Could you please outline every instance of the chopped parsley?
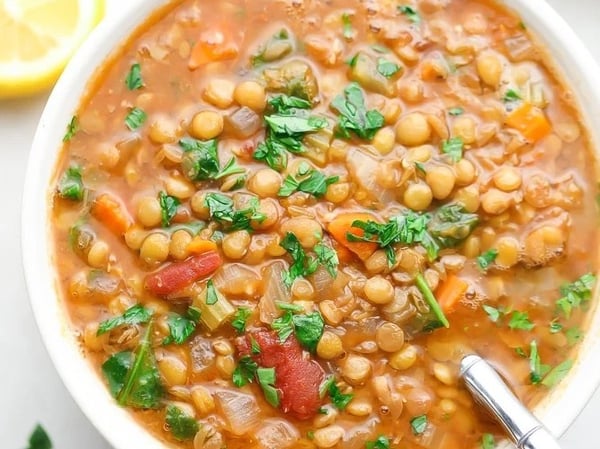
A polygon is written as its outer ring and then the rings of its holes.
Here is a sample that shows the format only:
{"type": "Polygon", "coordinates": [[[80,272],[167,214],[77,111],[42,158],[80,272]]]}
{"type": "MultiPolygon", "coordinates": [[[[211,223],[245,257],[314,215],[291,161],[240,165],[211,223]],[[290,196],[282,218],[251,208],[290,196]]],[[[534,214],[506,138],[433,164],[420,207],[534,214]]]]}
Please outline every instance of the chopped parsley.
{"type": "Polygon", "coordinates": [[[213,279],[209,279],[206,285],[206,304],[209,305],[213,305],[217,303],[219,299],[218,296],[216,289],[212,280],[213,279]]]}
{"type": "Polygon", "coordinates": [[[295,234],[291,233],[287,233],[280,243],[280,246],[285,249],[292,258],[293,262],[289,269],[284,275],[284,282],[290,287],[297,277],[305,277],[314,273],[320,265],[324,266],[332,277],[335,278],[337,274],[337,268],[339,261],[337,254],[332,248],[320,241],[314,248],[316,257],[308,256],[304,250],[295,234]]]}
{"type": "Polygon", "coordinates": [[[537,342],[534,339],[530,344],[529,366],[530,370],[530,380],[532,384],[536,385],[542,382],[542,380],[547,373],[549,372],[550,368],[548,365],[542,365],[538,350],[537,342]]]}
{"type": "Polygon", "coordinates": [[[448,114],[452,116],[459,116],[463,114],[464,113],[464,109],[461,107],[453,107],[448,110],[448,114]]]}
{"type": "Polygon", "coordinates": [[[63,198],[75,201],[82,201],[85,191],[82,178],[81,169],[79,166],[72,165],[65,171],[58,184],[58,193],[63,198]]]}
{"type": "Polygon", "coordinates": [[[549,326],[549,332],[552,334],[554,334],[562,332],[563,328],[563,325],[560,323],[556,321],[552,321],[549,326]]]}
{"type": "Polygon", "coordinates": [[[180,345],[187,341],[191,336],[196,328],[200,316],[200,312],[192,307],[190,307],[185,317],[176,313],[170,313],[167,315],[166,322],[169,329],[169,335],[163,339],[163,345],[174,344],[180,345]]]}
{"type": "Polygon", "coordinates": [[[126,85],[129,90],[136,90],[142,88],[144,84],[141,74],[141,65],[138,63],[134,63],[131,67],[126,77],[125,82],[126,85]]]}
{"type": "Polygon", "coordinates": [[[351,17],[348,13],[343,13],[341,18],[343,27],[343,35],[345,39],[352,39],[354,35],[354,30],[353,30],[351,17]]]}
{"type": "Polygon", "coordinates": [[[232,375],[232,380],[233,384],[237,387],[242,387],[248,384],[253,382],[254,377],[258,368],[258,364],[249,356],[243,356],[238,362],[238,364],[234,371],[232,375]]]}
{"type": "Polygon", "coordinates": [[[159,202],[161,210],[161,223],[162,227],[169,227],[173,218],[174,218],[177,213],[178,207],[180,203],[179,199],[173,196],[167,195],[164,191],[160,191],[158,195],[159,202]]]}
{"type": "Polygon", "coordinates": [[[442,141],[441,148],[442,153],[449,155],[452,161],[456,163],[462,159],[463,155],[464,144],[462,138],[458,137],[453,137],[448,140],[442,141]]]}
{"type": "Polygon", "coordinates": [[[401,71],[401,69],[399,65],[384,58],[381,57],[377,59],[377,71],[382,75],[387,78],[391,78],[395,75],[401,71]]]}
{"type": "Polygon", "coordinates": [[[141,109],[137,107],[133,107],[129,112],[125,118],[125,123],[130,130],[134,131],[140,128],[144,124],[147,119],[147,114],[141,109]]]}
{"type": "Polygon", "coordinates": [[[339,259],[336,251],[330,247],[320,242],[313,248],[317,258],[317,260],[320,265],[324,266],[332,278],[336,278],[337,274],[337,270],[339,263],[339,259]]]}
{"type": "Polygon", "coordinates": [[[28,441],[28,445],[27,449],[52,449],[53,445],[47,433],[43,427],[39,424],[37,424],[30,436],[28,441]]]}
{"type": "Polygon", "coordinates": [[[541,382],[545,387],[551,388],[555,386],[566,377],[573,365],[573,360],[565,360],[565,361],[551,369],[541,382]]]}
{"type": "Polygon", "coordinates": [[[291,175],[287,175],[278,193],[279,197],[287,197],[297,191],[307,193],[319,198],[325,195],[328,186],[335,183],[339,180],[339,176],[332,176],[328,177],[321,172],[315,169],[312,169],[300,180],[291,175]]]}
{"type": "Polygon", "coordinates": [[[278,407],[280,401],[278,391],[275,387],[276,376],[275,375],[275,368],[258,368],[256,371],[258,382],[262,389],[266,400],[269,404],[276,408],[278,407]]]}
{"type": "Polygon", "coordinates": [[[324,320],[320,313],[316,311],[309,314],[294,314],[294,311],[288,308],[282,316],[274,320],[271,325],[273,330],[277,332],[280,340],[282,343],[286,341],[292,333],[295,333],[297,339],[304,348],[314,353],[317,345],[324,331],[324,320]]]}
{"type": "Polygon", "coordinates": [[[576,344],[583,338],[584,334],[582,330],[577,327],[573,327],[565,331],[565,335],[567,339],[567,343],[569,346],[573,346],[576,344]]]}
{"type": "Polygon", "coordinates": [[[491,249],[480,255],[477,259],[477,264],[481,270],[486,271],[493,263],[496,259],[498,255],[498,249],[491,249]]]}
{"type": "Polygon", "coordinates": [[[236,312],[232,321],[231,322],[232,327],[236,330],[239,335],[245,332],[247,321],[250,316],[251,316],[252,312],[248,307],[239,307],[236,312]]]}
{"type": "Polygon", "coordinates": [[[521,330],[528,331],[532,330],[536,325],[530,321],[529,317],[527,312],[513,311],[508,324],[508,327],[513,330],[521,330]]]}
{"type": "Polygon", "coordinates": [[[397,7],[399,12],[407,17],[407,19],[411,22],[415,24],[419,24],[421,22],[421,18],[419,14],[413,7],[406,5],[401,5],[397,7]]]}
{"type": "Polygon", "coordinates": [[[390,442],[389,438],[383,435],[379,435],[374,441],[367,441],[365,445],[366,449],[389,449],[390,447],[390,442]]]}
{"type": "Polygon", "coordinates": [[[67,125],[66,133],[63,137],[63,142],[66,142],[70,141],[79,129],[79,123],[78,118],[77,116],[73,116],[70,121],[67,125]]]}
{"type": "Polygon", "coordinates": [[[244,209],[235,209],[233,200],[228,196],[218,193],[208,193],[205,198],[205,204],[208,209],[211,219],[225,226],[227,231],[246,230],[251,230],[251,221],[263,222],[266,216],[259,211],[259,203],[257,198],[253,197],[249,200],[244,209]]]}
{"type": "Polygon", "coordinates": [[[505,93],[503,97],[503,101],[506,102],[512,102],[517,101],[522,99],[522,97],[520,93],[516,90],[512,89],[508,89],[505,93]]]}
{"type": "Polygon", "coordinates": [[[345,394],[341,392],[340,388],[335,384],[335,378],[331,376],[323,382],[320,388],[320,393],[324,392],[322,395],[324,398],[325,394],[329,394],[333,405],[339,410],[343,411],[352,400],[354,396],[352,393],[345,394]]]}
{"type": "Polygon", "coordinates": [[[574,282],[560,287],[561,298],[557,300],[556,304],[559,311],[569,318],[573,310],[580,307],[591,299],[592,294],[592,290],[596,281],[596,275],[589,273],[582,276],[574,282]]]}
{"type": "Polygon", "coordinates": [[[421,273],[418,273],[415,278],[415,282],[417,287],[421,293],[425,301],[428,305],[431,311],[434,315],[437,321],[444,327],[449,328],[450,325],[442,309],[428,285],[425,279],[421,273]]]}
{"type": "Polygon", "coordinates": [[[419,435],[424,433],[427,427],[428,423],[427,416],[425,415],[421,415],[411,419],[410,422],[411,428],[414,435],[419,435]]]}
{"type": "Polygon", "coordinates": [[[174,405],[168,405],[166,409],[166,416],[165,420],[173,436],[179,441],[184,441],[193,439],[199,429],[199,423],[191,416],[187,414],[180,408],[174,405]]]}
{"type": "Polygon", "coordinates": [[[214,139],[205,141],[188,138],[179,140],[179,144],[184,150],[181,163],[183,172],[187,178],[193,181],[214,180],[218,180],[236,174],[245,173],[246,170],[237,165],[235,157],[233,157],[221,168],[218,156],[218,142],[214,139]]]}
{"type": "Polygon", "coordinates": [[[487,433],[482,435],[481,443],[480,447],[482,448],[480,449],[493,449],[496,447],[494,435],[487,433]]]}
{"type": "Polygon", "coordinates": [[[338,130],[341,136],[349,139],[352,132],[360,138],[367,140],[372,140],[375,134],[385,123],[383,115],[378,110],[366,110],[365,101],[362,90],[357,83],[351,83],[345,89],[343,95],[336,96],[330,106],[339,113],[338,130]]]}
{"type": "Polygon", "coordinates": [[[502,317],[504,317],[506,313],[506,311],[503,307],[497,308],[487,305],[484,304],[482,307],[483,309],[488,315],[491,321],[495,323],[498,323],[502,317]]]}
{"type": "Polygon", "coordinates": [[[140,304],[136,304],[128,309],[120,316],[106,320],[100,323],[96,334],[99,336],[123,325],[128,325],[147,324],[151,319],[153,314],[152,310],[146,308],[140,304]]]}

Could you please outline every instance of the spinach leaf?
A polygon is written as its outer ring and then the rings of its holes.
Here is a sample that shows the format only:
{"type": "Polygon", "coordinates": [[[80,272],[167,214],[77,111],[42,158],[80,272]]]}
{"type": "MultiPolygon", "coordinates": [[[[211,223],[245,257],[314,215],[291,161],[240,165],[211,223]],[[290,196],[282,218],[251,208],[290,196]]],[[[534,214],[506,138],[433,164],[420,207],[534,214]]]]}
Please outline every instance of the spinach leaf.
{"type": "Polygon", "coordinates": [[[58,193],[63,198],[75,201],[80,201],[83,199],[85,190],[82,179],[81,168],[78,166],[73,165],[66,170],[60,180],[58,186],[58,193]]]}
{"type": "Polygon", "coordinates": [[[180,408],[174,405],[169,405],[166,409],[166,416],[165,420],[173,436],[179,441],[192,440],[200,428],[199,424],[193,417],[188,415],[180,408]]]}
{"type": "Polygon", "coordinates": [[[141,65],[138,63],[134,63],[131,67],[126,77],[125,82],[126,85],[129,90],[136,90],[142,88],[144,85],[143,80],[141,74],[141,65]]]}
{"type": "Polygon", "coordinates": [[[158,196],[161,209],[161,221],[162,227],[168,227],[171,225],[171,221],[177,213],[178,207],[180,203],[179,199],[173,196],[167,195],[164,191],[160,191],[158,196]]]}
{"type": "Polygon", "coordinates": [[[338,125],[339,132],[344,138],[349,138],[351,132],[363,139],[372,140],[376,132],[384,126],[384,118],[382,114],[376,110],[366,110],[365,101],[362,90],[357,83],[353,82],[346,87],[343,95],[336,96],[330,106],[340,114],[338,125]]]}
{"type": "Polygon", "coordinates": [[[99,336],[114,329],[123,325],[128,325],[147,324],[151,319],[153,314],[152,310],[146,308],[140,304],[136,304],[128,309],[120,316],[106,320],[100,323],[96,334],[99,336]]]}

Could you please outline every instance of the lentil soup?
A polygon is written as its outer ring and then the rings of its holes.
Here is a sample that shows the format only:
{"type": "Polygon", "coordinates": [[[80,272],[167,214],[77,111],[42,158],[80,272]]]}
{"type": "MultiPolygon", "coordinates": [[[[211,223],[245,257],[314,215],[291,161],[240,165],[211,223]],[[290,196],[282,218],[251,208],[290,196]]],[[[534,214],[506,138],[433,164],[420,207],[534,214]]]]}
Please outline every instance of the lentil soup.
{"type": "Polygon", "coordinates": [[[545,54],[517,15],[487,0],[256,0],[174,1],[151,17],[99,70],[68,127],[55,175],[52,215],[55,262],[72,329],[82,341],[82,349],[119,405],[127,407],[150,432],[172,447],[200,449],[241,448],[443,449],[492,448],[502,439],[502,431],[478,410],[457,377],[461,357],[475,351],[493,363],[523,402],[532,406],[567,375],[584,331],[597,269],[597,223],[595,161],[568,88],[558,81],[545,54]]]}

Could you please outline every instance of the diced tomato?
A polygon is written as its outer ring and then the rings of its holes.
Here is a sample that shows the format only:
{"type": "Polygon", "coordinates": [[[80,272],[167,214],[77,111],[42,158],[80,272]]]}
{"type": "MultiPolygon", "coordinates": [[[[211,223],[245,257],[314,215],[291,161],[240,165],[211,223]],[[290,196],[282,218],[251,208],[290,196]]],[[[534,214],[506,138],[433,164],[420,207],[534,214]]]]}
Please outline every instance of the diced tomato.
{"type": "Polygon", "coordinates": [[[176,292],[188,286],[192,283],[210,274],[222,265],[222,260],[218,252],[214,251],[210,251],[202,254],[190,257],[183,261],[173,263],[147,276],[145,280],[145,287],[152,293],[159,296],[165,296],[176,292]]]}
{"type": "Polygon", "coordinates": [[[325,373],[319,363],[311,358],[310,354],[302,349],[294,335],[291,335],[283,344],[275,332],[262,330],[239,338],[236,343],[240,356],[250,356],[262,367],[275,369],[276,382],[275,387],[280,391],[280,407],[282,411],[302,420],[310,419],[316,415],[323,402],[319,394],[319,388],[325,378],[325,373]],[[260,354],[253,355],[251,349],[251,337],[259,344],[261,350],[260,354]]]}

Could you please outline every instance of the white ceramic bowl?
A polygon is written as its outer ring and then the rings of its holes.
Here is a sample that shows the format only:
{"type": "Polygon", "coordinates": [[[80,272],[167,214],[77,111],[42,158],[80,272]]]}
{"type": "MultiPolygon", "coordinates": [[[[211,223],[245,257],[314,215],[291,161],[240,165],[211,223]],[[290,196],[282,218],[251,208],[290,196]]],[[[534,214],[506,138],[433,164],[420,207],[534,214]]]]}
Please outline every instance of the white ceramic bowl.
{"type": "MultiPolygon", "coordinates": [[[[50,246],[50,199],[53,187],[50,183],[64,131],[86,87],[87,81],[102,62],[156,8],[169,2],[166,0],[131,0],[122,3],[122,9],[117,17],[110,17],[97,28],[71,61],[51,94],[39,124],[30,154],[23,200],[22,227],[22,245],[24,266],[31,304],[46,347],[64,383],[88,418],[114,447],[120,449],[164,449],[164,445],[149,434],[123,409],[116,405],[105,386],[83,356],[79,346],[68,326],[65,311],[57,294],[57,282],[50,246]]],[[[587,50],[562,18],[543,0],[504,0],[505,4],[518,12],[528,27],[553,56],[557,71],[574,93],[597,154],[600,149],[600,70],[587,50]]],[[[584,407],[600,382],[600,315],[599,311],[590,318],[589,330],[580,350],[578,360],[566,380],[536,407],[535,413],[557,437],[562,435],[584,407]]]]}

